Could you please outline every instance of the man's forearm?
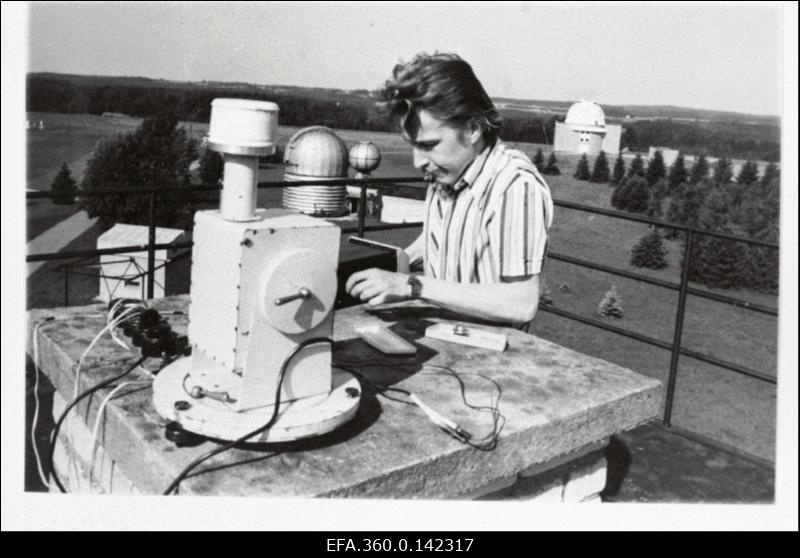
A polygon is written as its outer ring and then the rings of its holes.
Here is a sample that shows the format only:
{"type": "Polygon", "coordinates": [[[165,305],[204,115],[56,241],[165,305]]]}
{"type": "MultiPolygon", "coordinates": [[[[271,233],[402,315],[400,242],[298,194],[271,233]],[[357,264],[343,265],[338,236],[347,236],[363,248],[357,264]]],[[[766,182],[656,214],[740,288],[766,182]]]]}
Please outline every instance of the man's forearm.
{"type": "Polygon", "coordinates": [[[432,302],[449,310],[488,320],[520,324],[528,322],[533,318],[538,307],[539,293],[539,281],[538,274],[518,281],[489,284],[447,282],[429,277],[419,276],[419,280],[422,285],[421,293],[422,299],[432,302]]]}

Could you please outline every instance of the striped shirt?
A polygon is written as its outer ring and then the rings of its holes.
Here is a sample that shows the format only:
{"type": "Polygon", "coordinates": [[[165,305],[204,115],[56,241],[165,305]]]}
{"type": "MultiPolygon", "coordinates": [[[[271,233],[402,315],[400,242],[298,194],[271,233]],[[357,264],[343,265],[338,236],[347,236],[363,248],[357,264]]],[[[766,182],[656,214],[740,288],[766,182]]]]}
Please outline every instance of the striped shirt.
{"type": "Polygon", "coordinates": [[[450,194],[438,184],[430,184],[426,196],[424,271],[426,275],[450,281],[466,283],[498,283],[504,278],[528,276],[540,273],[546,252],[547,236],[552,222],[553,206],[548,186],[529,159],[519,151],[507,147],[498,138],[493,146],[487,146],[467,168],[450,194]]]}

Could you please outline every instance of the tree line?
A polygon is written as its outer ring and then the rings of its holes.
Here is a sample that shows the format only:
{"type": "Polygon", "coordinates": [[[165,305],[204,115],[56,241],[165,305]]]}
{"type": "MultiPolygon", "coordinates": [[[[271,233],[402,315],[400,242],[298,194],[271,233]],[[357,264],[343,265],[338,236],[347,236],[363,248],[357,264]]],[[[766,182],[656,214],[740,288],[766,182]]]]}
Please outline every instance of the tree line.
{"type": "MultiPolygon", "coordinates": [[[[216,98],[233,96],[246,99],[271,101],[279,104],[281,125],[302,127],[321,124],[332,128],[388,132],[393,131],[388,120],[381,110],[373,95],[341,95],[327,99],[314,95],[302,95],[295,91],[265,89],[261,91],[247,90],[232,90],[221,88],[186,88],[133,85],[116,85],[76,82],[45,76],[29,76],[27,82],[27,111],[99,114],[114,112],[145,118],[165,110],[181,121],[206,122],[210,119],[211,102],[216,98]]],[[[508,141],[539,143],[552,143],[555,118],[542,118],[515,112],[504,116],[502,135],[508,141]]]]}
{"type": "MultiPolygon", "coordinates": [[[[184,121],[207,122],[209,118],[211,101],[219,97],[235,97],[276,102],[280,107],[280,124],[290,126],[324,125],[333,128],[388,132],[392,131],[389,123],[376,102],[377,92],[322,92],[297,88],[245,88],[233,90],[215,85],[200,87],[190,84],[185,85],[117,82],[89,78],[78,80],[45,75],[29,75],[27,81],[27,111],[102,114],[106,112],[117,112],[145,119],[164,109],[184,121]]],[[[632,151],[647,151],[649,146],[668,145],[687,153],[701,151],[719,156],[772,161],[780,161],[780,127],[767,124],[749,124],[733,122],[708,124],[658,119],[626,123],[620,145],[632,151]]],[[[517,110],[500,110],[504,120],[500,135],[507,141],[553,144],[555,123],[564,120],[564,115],[540,116],[517,110]]]]}
{"type": "Polygon", "coordinates": [[[620,143],[631,151],[648,151],[650,146],[667,146],[685,153],[705,153],[720,157],[759,160],[773,162],[780,162],[780,127],[767,124],[751,124],[731,121],[727,122],[705,123],[681,122],[668,119],[656,119],[626,123],[620,143]]]}

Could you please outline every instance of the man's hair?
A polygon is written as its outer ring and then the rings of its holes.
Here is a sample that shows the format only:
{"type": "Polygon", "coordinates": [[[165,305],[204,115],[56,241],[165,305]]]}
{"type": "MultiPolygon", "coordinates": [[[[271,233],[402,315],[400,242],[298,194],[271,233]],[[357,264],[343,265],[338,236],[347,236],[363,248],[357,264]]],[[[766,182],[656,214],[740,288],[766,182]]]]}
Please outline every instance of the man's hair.
{"type": "Polygon", "coordinates": [[[408,63],[396,65],[393,71],[393,78],[387,81],[384,94],[389,115],[397,129],[408,138],[413,134],[411,127],[415,125],[417,109],[425,109],[437,118],[449,124],[462,128],[477,126],[482,130],[487,143],[493,143],[501,123],[500,115],[468,63],[455,54],[437,53],[430,55],[423,53],[417,55],[408,63]]]}

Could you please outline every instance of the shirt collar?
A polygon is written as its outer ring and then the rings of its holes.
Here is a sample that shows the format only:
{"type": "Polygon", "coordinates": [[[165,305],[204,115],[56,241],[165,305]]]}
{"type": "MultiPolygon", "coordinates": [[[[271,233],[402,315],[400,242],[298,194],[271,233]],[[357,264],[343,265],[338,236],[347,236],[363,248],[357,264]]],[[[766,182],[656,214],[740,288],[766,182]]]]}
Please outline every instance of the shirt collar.
{"type": "Polygon", "coordinates": [[[496,141],[491,145],[486,145],[481,152],[470,164],[465,170],[462,176],[456,184],[454,188],[457,191],[465,187],[470,187],[481,173],[490,154],[493,150],[497,143],[496,141]]]}
{"type": "Polygon", "coordinates": [[[467,167],[462,174],[461,177],[452,188],[443,188],[440,184],[439,192],[445,196],[449,195],[454,196],[464,188],[472,186],[477,178],[481,173],[491,153],[499,143],[499,139],[497,139],[490,145],[486,145],[482,151],[477,156],[467,167]]]}

